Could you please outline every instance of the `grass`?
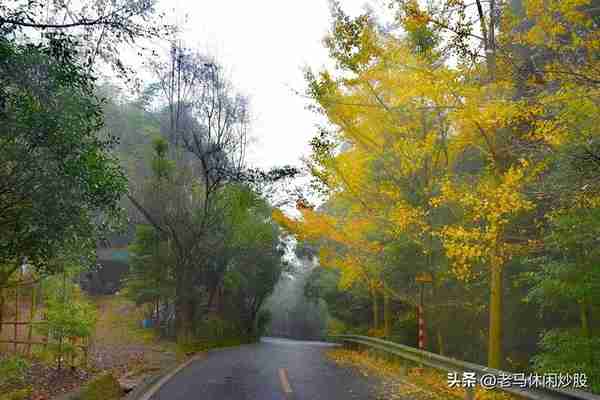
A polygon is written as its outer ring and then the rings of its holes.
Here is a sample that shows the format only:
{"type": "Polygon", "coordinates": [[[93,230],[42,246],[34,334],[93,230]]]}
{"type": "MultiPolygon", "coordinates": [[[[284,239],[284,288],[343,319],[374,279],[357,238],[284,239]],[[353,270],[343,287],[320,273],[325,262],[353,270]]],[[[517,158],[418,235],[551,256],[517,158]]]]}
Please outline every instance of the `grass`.
{"type": "MultiPolygon", "coordinates": [[[[420,399],[465,399],[465,392],[464,388],[449,387],[446,374],[428,368],[409,368],[400,362],[379,356],[367,351],[357,351],[342,349],[333,349],[328,352],[328,357],[339,365],[357,367],[362,374],[367,376],[371,374],[384,379],[387,392],[385,398],[398,399],[413,396],[420,399]],[[401,375],[406,377],[400,379],[401,375]]],[[[496,390],[488,390],[481,388],[477,388],[475,394],[475,400],[512,400],[516,398],[496,390]]]]}
{"type": "Polygon", "coordinates": [[[130,345],[148,345],[157,346],[166,351],[176,351],[175,343],[170,341],[162,340],[154,329],[144,328],[140,325],[145,316],[143,307],[137,306],[130,300],[126,297],[122,295],[108,295],[106,296],[98,296],[92,298],[99,312],[99,317],[94,336],[96,341],[109,344],[130,345]]]}
{"type": "Polygon", "coordinates": [[[23,388],[21,389],[15,390],[8,393],[2,394],[0,396],[0,400],[28,400],[32,393],[32,389],[30,388],[23,388]]]}

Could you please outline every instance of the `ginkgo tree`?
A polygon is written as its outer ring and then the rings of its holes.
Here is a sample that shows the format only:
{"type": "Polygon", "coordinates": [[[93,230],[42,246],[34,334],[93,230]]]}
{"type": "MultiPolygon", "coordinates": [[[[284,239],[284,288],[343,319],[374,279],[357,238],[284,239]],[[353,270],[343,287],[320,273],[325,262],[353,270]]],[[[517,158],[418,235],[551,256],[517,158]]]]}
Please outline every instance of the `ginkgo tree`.
{"type": "Polygon", "coordinates": [[[598,89],[592,73],[597,70],[597,31],[589,1],[553,2],[546,8],[539,1],[485,2],[440,1],[423,10],[416,1],[398,1],[398,19],[405,31],[404,37],[380,30],[368,14],[352,19],[335,7],[332,33],[325,42],[339,70],[307,74],[310,95],[333,128],[313,140],[313,155],[308,164],[314,179],[331,200],[344,203],[345,214],[334,216],[326,210],[303,210],[301,221],[284,221],[289,229],[306,238],[320,238],[337,244],[326,248],[322,259],[356,274],[372,265],[385,266],[385,250],[403,237],[421,247],[422,256],[427,260],[425,270],[438,271],[449,260],[452,274],[462,281],[489,279],[488,366],[501,368],[504,358],[502,350],[504,269],[515,258],[540,249],[538,220],[553,204],[539,188],[552,166],[549,159],[571,142],[587,143],[588,161],[596,159],[594,123],[598,103],[583,92],[598,89]],[[577,57],[588,62],[578,65],[577,57]],[[478,24],[470,23],[473,14],[478,24]]]}
{"type": "MultiPolygon", "coordinates": [[[[448,130],[444,114],[436,105],[445,97],[439,85],[445,86],[451,73],[445,69],[437,69],[430,58],[421,58],[408,40],[400,40],[377,33],[368,18],[349,19],[339,11],[333,34],[327,41],[330,50],[344,69],[352,73],[350,77],[333,78],[331,73],[307,74],[310,94],[335,128],[335,133],[323,132],[322,136],[313,140],[313,155],[307,164],[316,180],[330,196],[327,204],[343,204],[344,213],[336,215],[326,210],[315,211],[302,207],[302,221],[287,221],[280,216],[280,220],[301,239],[321,239],[336,246],[322,245],[321,262],[335,266],[342,270],[341,284],[347,286],[358,278],[367,283],[372,294],[375,326],[378,313],[377,294],[384,294],[384,306],[390,297],[415,305],[414,297],[394,291],[384,278],[384,270],[393,261],[386,257],[386,251],[407,237],[421,247],[420,256],[430,262],[429,269],[433,273],[432,254],[439,246],[431,228],[434,211],[428,201],[434,196],[440,174],[447,162],[446,142],[448,130]]],[[[385,331],[389,331],[389,316],[384,311],[385,331]]]]}

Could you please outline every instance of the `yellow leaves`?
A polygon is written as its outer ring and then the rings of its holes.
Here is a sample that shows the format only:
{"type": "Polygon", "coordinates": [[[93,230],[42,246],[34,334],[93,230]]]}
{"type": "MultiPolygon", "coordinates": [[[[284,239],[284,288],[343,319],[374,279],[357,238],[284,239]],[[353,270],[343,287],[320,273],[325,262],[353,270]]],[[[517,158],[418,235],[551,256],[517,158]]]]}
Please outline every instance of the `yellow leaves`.
{"type": "MultiPolygon", "coordinates": [[[[429,368],[409,368],[401,361],[392,361],[388,359],[377,357],[365,350],[357,351],[336,348],[327,352],[326,356],[341,366],[357,367],[364,376],[375,375],[385,380],[379,397],[387,399],[404,399],[408,398],[423,399],[438,399],[465,398],[465,389],[458,386],[448,386],[448,375],[429,368]],[[405,374],[409,376],[405,379],[398,379],[405,374]]],[[[475,400],[509,400],[513,398],[509,395],[495,390],[485,389],[478,387],[475,392],[475,400]]]]}
{"type": "Polygon", "coordinates": [[[463,215],[463,220],[458,224],[445,226],[435,233],[442,239],[446,254],[453,262],[452,266],[455,273],[460,279],[467,280],[471,277],[471,267],[478,263],[490,263],[494,261],[502,264],[507,261],[515,254],[521,251],[520,247],[505,244],[504,231],[507,225],[517,216],[521,213],[533,210],[534,204],[521,193],[525,184],[536,176],[540,169],[525,159],[521,159],[504,173],[499,176],[492,175],[481,179],[475,187],[454,183],[448,179],[443,185],[440,195],[430,201],[431,207],[438,207],[445,204],[459,209],[463,215]]]}

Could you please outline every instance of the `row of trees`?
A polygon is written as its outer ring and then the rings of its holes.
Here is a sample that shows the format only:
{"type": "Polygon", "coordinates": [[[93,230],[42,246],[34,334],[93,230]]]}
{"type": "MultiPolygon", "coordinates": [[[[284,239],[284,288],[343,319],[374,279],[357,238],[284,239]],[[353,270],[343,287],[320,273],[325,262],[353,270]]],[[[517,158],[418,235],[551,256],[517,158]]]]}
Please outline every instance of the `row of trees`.
{"type": "Polygon", "coordinates": [[[351,19],[333,1],[333,28],[325,43],[337,65],[337,71],[307,72],[308,94],[315,102],[314,108],[330,121],[312,141],[313,154],[307,161],[316,192],[326,201],[316,209],[303,199],[297,203],[302,218],[294,220],[277,211],[275,217],[301,240],[317,245],[321,267],[315,271],[306,292],[328,299],[333,315],[352,324],[371,302],[373,334],[406,338],[406,330],[415,328],[406,318],[418,303],[416,276],[425,272],[433,277],[426,307],[431,349],[480,362],[486,349],[489,367],[527,367],[541,331],[543,354],[533,359],[539,368],[565,372],[583,369],[597,382],[598,339],[593,329],[599,324],[592,317],[598,306],[599,175],[600,145],[598,133],[599,19],[597,1],[577,1],[442,1],[430,2],[426,8],[411,0],[390,2],[400,30],[380,27],[370,13],[351,19]],[[349,303],[357,311],[348,316],[349,303]]]}

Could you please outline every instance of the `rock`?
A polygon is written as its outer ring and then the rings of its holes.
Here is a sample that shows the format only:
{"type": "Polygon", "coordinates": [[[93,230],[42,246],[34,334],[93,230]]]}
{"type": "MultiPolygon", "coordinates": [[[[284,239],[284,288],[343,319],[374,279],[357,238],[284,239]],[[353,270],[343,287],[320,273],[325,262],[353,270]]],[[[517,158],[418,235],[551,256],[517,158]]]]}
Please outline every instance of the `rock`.
{"type": "Polygon", "coordinates": [[[123,377],[118,380],[120,385],[123,392],[128,393],[130,392],[142,382],[143,378],[143,377],[132,378],[130,377],[123,377]]]}

